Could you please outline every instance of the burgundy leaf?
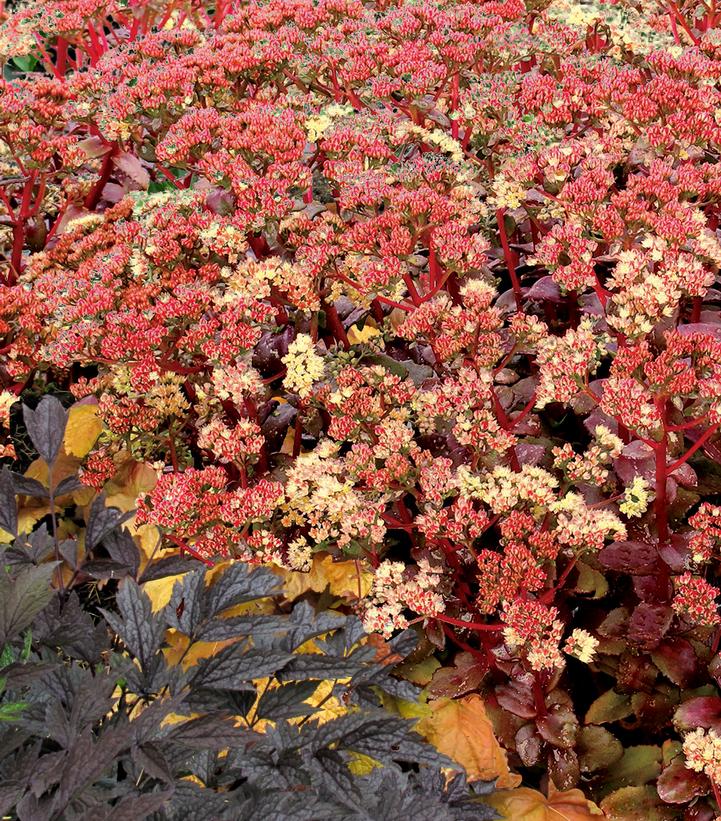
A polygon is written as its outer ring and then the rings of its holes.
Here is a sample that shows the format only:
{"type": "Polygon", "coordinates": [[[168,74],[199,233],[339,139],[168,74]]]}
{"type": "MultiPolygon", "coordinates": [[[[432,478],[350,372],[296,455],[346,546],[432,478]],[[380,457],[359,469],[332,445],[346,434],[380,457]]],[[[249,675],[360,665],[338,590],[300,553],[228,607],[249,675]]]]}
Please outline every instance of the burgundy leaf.
{"type": "Polygon", "coordinates": [[[648,543],[635,541],[619,541],[608,545],[599,552],[599,560],[603,566],[611,570],[633,574],[647,575],[655,571],[659,562],[657,546],[648,543]]]}
{"type": "Polygon", "coordinates": [[[629,624],[628,634],[629,640],[647,649],[657,646],[670,626],[673,618],[673,611],[671,607],[666,605],[655,605],[643,602],[634,609],[629,624]]]}
{"type": "Polygon", "coordinates": [[[721,699],[717,696],[698,696],[685,702],[675,711],[674,722],[680,730],[690,730],[699,727],[721,730],[721,699]]]}
{"type": "Polygon", "coordinates": [[[684,765],[681,757],[677,757],[661,773],[657,782],[657,788],[659,795],[665,803],[676,804],[684,804],[699,796],[707,794],[711,791],[711,786],[707,775],[689,769],[684,765]]]}

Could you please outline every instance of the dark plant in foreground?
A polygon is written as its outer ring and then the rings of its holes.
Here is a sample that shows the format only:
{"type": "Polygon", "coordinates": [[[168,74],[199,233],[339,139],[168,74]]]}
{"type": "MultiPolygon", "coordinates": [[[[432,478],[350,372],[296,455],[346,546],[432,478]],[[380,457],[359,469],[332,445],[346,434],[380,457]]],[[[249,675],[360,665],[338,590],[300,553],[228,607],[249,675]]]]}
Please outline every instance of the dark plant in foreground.
{"type": "MultiPolygon", "coordinates": [[[[362,644],[363,632],[357,620],[334,613],[314,614],[309,604],[299,604],[289,614],[228,616],[230,610],[273,594],[279,584],[275,575],[237,562],[211,583],[204,569],[192,571],[176,584],[170,604],[153,614],[150,599],[132,579],[124,581],[116,598],[117,610],[104,610],[100,621],[83,608],[75,591],[64,600],[49,586],[55,564],[21,561],[22,543],[6,551],[0,583],[1,696],[0,701],[0,812],[27,821],[47,819],[241,819],[262,818],[299,819],[489,819],[497,816],[478,798],[488,790],[482,783],[469,790],[461,774],[447,783],[439,768],[452,765],[411,730],[411,722],[390,715],[380,706],[380,692],[413,699],[414,688],[391,677],[391,667],[375,661],[375,649],[362,644]],[[325,698],[339,698],[347,709],[340,715],[320,720],[323,702],[310,700],[322,681],[333,682],[325,698]],[[223,642],[224,650],[189,667],[181,662],[201,642],[223,642]],[[165,638],[168,628],[188,639],[183,658],[169,662],[165,638]],[[354,762],[372,760],[374,768],[366,775],[354,775],[354,762]],[[299,650],[312,641],[312,653],[299,650]]],[[[388,646],[393,654],[413,649],[414,639],[405,636],[388,646]]],[[[46,558],[35,540],[34,558],[46,558]]]]}

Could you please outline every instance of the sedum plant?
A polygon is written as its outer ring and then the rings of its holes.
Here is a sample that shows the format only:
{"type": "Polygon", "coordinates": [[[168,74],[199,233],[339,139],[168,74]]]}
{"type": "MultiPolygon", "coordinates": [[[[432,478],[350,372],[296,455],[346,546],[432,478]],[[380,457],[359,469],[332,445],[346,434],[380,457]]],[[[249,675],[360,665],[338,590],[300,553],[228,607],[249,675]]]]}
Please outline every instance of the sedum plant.
{"type": "MultiPolygon", "coordinates": [[[[4,494],[26,493],[21,521],[47,521],[58,582],[134,569],[152,573],[239,560],[305,575],[307,600],[335,605],[338,591],[318,583],[318,568],[352,564],[356,576],[340,590],[366,630],[388,638],[411,626],[423,641],[409,673],[445,698],[481,697],[512,767],[551,796],[582,784],[609,817],[709,821],[721,812],[719,727],[721,331],[718,284],[721,129],[719,18],[714,4],[622,2],[612,10],[534,0],[443,0],[391,3],[353,0],[98,4],[60,0],[21,9],[4,13],[0,47],[6,63],[0,108],[3,281],[1,292],[3,459],[13,458],[12,432],[31,438],[39,456],[20,477],[3,473],[4,494]],[[84,512],[110,510],[114,497],[141,547],[105,539],[84,512]],[[72,454],[61,443],[72,414],[94,432],[91,443],[72,454]],[[65,501],[83,519],[61,527],[65,501]]],[[[11,516],[1,526],[13,537],[21,527],[11,516]]]]}

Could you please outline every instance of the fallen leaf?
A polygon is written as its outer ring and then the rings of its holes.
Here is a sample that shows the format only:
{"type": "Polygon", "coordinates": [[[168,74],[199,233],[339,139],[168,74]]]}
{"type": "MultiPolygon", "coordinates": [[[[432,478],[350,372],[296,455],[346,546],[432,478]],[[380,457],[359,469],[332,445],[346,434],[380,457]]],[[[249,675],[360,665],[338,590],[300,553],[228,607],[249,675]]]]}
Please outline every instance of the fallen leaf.
{"type": "Polygon", "coordinates": [[[355,599],[362,598],[369,593],[372,581],[372,575],[363,561],[355,560],[335,562],[330,555],[317,554],[313,557],[312,568],[307,572],[284,571],[281,567],[275,569],[284,579],[284,589],[287,599],[294,600],[310,590],[322,593],[327,587],[334,596],[355,599]]]}
{"type": "Polygon", "coordinates": [[[594,803],[586,799],[581,790],[575,789],[562,792],[555,790],[550,784],[548,799],[539,791],[528,788],[520,788],[498,791],[485,799],[506,821],[583,821],[604,817],[602,810],[594,803]]]}
{"type": "Polygon", "coordinates": [[[144,592],[150,597],[153,612],[156,612],[166,606],[170,600],[173,588],[176,582],[182,580],[184,573],[179,575],[169,576],[154,580],[145,582],[142,586],[144,592]]]}
{"type": "Polygon", "coordinates": [[[473,694],[460,699],[440,698],[427,702],[433,714],[420,721],[416,729],[442,753],[448,756],[463,766],[470,780],[487,780],[498,779],[497,784],[502,788],[517,786],[520,782],[520,777],[510,772],[505,752],[496,739],[492,725],[480,695],[473,694]]]}

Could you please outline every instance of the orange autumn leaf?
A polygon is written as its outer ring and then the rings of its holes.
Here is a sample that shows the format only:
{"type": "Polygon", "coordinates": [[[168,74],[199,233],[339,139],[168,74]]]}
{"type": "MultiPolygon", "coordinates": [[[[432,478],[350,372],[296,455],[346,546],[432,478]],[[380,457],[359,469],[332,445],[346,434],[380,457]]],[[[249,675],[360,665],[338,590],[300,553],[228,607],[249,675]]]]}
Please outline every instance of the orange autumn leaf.
{"type": "Polygon", "coordinates": [[[527,788],[520,788],[498,791],[485,800],[507,821],[590,821],[605,817],[600,808],[585,797],[581,790],[573,789],[566,791],[556,791],[551,784],[549,788],[549,797],[547,798],[539,791],[527,788]]]}
{"type": "Polygon", "coordinates": [[[480,696],[473,694],[460,699],[440,698],[427,702],[433,714],[421,720],[416,729],[441,752],[463,766],[470,780],[487,780],[498,779],[498,786],[504,788],[516,786],[520,781],[520,777],[510,773],[505,752],[496,739],[492,725],[480,696]]]}

